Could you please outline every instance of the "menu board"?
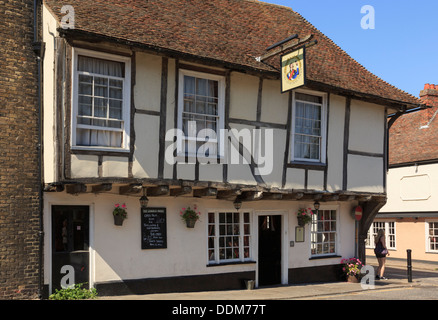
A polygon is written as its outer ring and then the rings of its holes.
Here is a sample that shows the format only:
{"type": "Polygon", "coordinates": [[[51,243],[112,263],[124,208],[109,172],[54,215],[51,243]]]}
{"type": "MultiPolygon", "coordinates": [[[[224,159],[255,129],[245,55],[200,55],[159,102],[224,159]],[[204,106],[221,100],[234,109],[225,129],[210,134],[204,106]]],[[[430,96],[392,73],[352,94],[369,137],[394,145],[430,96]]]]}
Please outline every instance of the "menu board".
{"type": "Polygon", "coordinates": [[[142,249],[158,249],[167,248],[167,237],[166,214],[166,208],[141,208],[141,223],[142,249]]]}

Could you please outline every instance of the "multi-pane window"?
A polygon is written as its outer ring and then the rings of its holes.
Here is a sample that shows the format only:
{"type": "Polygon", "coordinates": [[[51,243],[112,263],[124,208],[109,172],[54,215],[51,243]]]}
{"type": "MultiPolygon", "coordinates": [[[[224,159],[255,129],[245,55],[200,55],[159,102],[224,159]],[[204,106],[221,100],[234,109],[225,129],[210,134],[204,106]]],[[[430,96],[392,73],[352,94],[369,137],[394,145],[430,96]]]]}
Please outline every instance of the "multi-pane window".
{"type": "Polygon", "coordinates": [[[218,155],[218,139],[220,135],[219,129],[223,128],[224,81],[223,77],[184,70],[182,70],[180,76],[180,86],[179,127],[184,132],[184,146],[185,154],[192,156],[201,155],[210,156],[214,156],[218,155]]]}
{"type": "Polygon", "coordinates": [[[428,225],[428,234],[427,238],[428,248],[429,251],[434,251],[438,252],[438,222],[429,222],[428,225]]]}
{"type": "Polygon", "coordinates": [[[130,69],[128,58],[121,58],[118,60],[109,60],[115,56],[98,53],[98,57],[81,54],[84,50],[76,49],[75,59],[74,88],[74,106],[72,115],[73,119],[73,129],[72,127],[73,138],[72,145],[75,147],[101,147],[110,148],[127,149],[127,141],[129,117],[129,83],[128,74],[130,69]]]}
{"type": "Polygon", "coordinates": [[[379,233],[377,232],[381,229],[385,230],[385,240],[387,248],[394,249],[396,248],[396,226],[395,222],[391,222],[377,221],[378,222],[373,222],[368,232],[366,242],[366,246],[370,248],[374,248],[375,246],[375,236],[379,233]]]}
{"type": "Polygon", "coordinates": [[[292,152],[292,161],[301,161],[324,162],[325,146],[325,135],[324,131],[325,125],[325,119],[324,96],[295,92],[294,95],[293,122],[293,135],[291,152],[292,152]]]}
{"type": "Polygon", "coordinates": [[[217,263],[233,261],[243,261],[251,258],[250,212],[209,212],[208,217],[208,258],[210,263],[217,263]]]}
{"type": "Polygon", "coordinates": [[[337,229],[337,210],[319,210],[312,216],[311,229],[311,255],[323,255],[336,253],[337,229]]]}

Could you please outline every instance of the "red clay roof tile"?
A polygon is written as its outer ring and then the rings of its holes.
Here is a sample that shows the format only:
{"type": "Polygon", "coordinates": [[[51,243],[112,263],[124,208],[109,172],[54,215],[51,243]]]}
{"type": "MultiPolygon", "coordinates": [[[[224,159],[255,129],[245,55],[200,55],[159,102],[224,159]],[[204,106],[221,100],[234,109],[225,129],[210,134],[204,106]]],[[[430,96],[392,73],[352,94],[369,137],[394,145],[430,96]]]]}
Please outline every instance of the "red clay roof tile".
{"type": "MultiPolygon", "coordinates": [[[[294,34],[298,34],[302,37],[312,33],[319,44],[308,49],[307,75],[309,80],[338,88],[408,104],[419,105],[420,101],[415,97],[387,83],[368,71],[297,13],[287,7],[250,0],[217,0],[211,1],[197,0],[46,0],[44,1],[60,22],[63,16],[60,9],[64,5],[72,5],[75,10],[75,32],[79,31],[146,45],[158,49],[163,49],[195,57],[199,57],[265,72],[277,72],[277,67],[256,61],[255,57],[262,55],[269,46],[294,34]]],[[[278,56],[274,62],[278,63],[278,56]]]]}

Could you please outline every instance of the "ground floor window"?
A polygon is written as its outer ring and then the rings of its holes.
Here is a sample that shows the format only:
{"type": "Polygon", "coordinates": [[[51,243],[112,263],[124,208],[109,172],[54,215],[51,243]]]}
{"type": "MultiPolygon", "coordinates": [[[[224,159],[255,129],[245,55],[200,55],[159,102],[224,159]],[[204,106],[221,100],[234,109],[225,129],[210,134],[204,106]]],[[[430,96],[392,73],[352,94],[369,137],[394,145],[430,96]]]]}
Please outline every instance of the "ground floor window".
{"type": "Polygon", "coordinates": [[[337,229],[337,210],[318,210],[317,213],[312,216],[311,231],[311,252],[312,256],[327,255],[336,253],[337,229]]]}
{"type": "Polygon", "coordinates": [[[427,237],[428,251],[433,252],[438,252],[438,222],[428,222],[427,224],[428,232],[427,237]]]}
{"type": "Polygon", "coordinates": [[[375,244],[374,239],[380,229],[386,230],[385,231],[385,237],[386,245],[388,249],[396,249],[396,224],[394,221],[390,222],[377,221],[379,222],[373,222],[373,223],[370,228],[367,235],[366,246],[370,248],[374,248],[375,244]]]}
{"type": "Polygon", "coordinates": [[[208,212],[208,257],[209,263],[219,263],[250,260],[251,258],[251,253],[250,212],[208,212]]]}

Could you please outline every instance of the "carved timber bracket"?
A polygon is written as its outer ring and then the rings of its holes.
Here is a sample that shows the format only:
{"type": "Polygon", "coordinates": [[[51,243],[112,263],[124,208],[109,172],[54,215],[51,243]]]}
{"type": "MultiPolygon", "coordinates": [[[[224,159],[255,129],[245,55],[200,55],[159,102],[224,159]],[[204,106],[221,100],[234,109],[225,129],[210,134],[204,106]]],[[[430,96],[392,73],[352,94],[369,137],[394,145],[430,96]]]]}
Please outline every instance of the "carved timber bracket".
{"type": "Polygon", "coordinates": [[[365,265],[366,261],[365,246],[365,241],[367,237],[367,233],[375,217],[378,213],[381,208],[386,204],[386,198],[382,198],[375,200],[363,202],[359,202],[363,209],[363,213],[362,218],[359,223],[358,238],[358,257],[365,265]]]}

